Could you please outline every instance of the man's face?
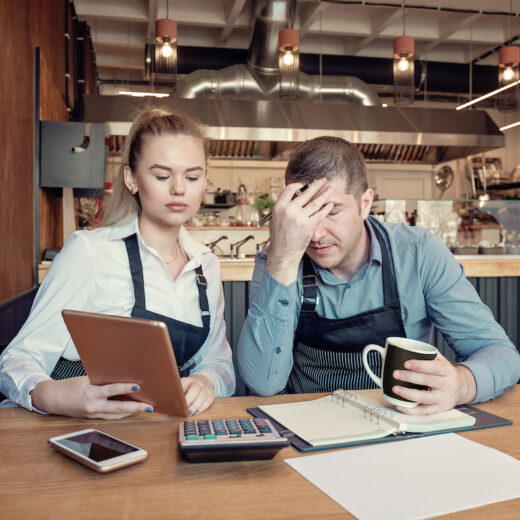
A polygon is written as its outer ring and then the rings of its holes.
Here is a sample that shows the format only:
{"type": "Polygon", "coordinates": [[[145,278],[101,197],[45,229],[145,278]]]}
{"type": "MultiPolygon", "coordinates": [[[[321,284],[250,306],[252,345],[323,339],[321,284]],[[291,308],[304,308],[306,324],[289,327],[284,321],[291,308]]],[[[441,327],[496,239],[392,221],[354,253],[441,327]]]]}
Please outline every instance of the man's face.
{"type": "Polygon", "coordinates": [[[362,194],[359,201],[351,194],[346,192],[346,181],[342,176],[327,182],[334,192],[329,201],[334,203],[334,207],[328,215],[316,228],[306,252],[313,261],[320,266],[329,270],[335,275],[340,277],[344,274],[349,272],[353,265],[357,263],[367,247],[366,234],[364,223],[370,211],[373,195],[372,190],[369,189],[362,194]]]}

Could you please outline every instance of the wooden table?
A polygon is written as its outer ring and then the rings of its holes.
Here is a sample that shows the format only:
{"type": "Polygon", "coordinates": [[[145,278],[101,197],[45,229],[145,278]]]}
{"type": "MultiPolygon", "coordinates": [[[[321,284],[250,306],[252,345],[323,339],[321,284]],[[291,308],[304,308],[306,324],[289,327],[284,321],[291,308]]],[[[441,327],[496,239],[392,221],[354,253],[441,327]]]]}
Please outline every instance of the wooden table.
{"type": "MultiPolygon", "coordinates": [[[[138,519],[193,518],[258,519],[291,518],[300,519],[353,518],[350,514],[287,465],[282,459],[303,455],[291,447],[279,452],[274,460],[192,464],[184,460],[177,450],[178,420],[161,414],[143,414],[117,421],[83,420],[52,416],[43,416],[18,408],[0,410],[0,517],[6,519],[39,518],[60,519],[138,519]],[[151,456],[143,463],[104,475],[98,474],[70,460],[47,446],[48,437],[93,426],[148,450],[151,456]]],[[[520,460],[520,385],[494,401],[478,405],[483,409],[513,420],[512,426],[461,433],[464,437],[495,448],[520,460]]],[[[209,411],[201,414],[200,418],[222,418],[245,415],[245,409],[259,404],[311,399],[316,394],[275,396],[270,398],[246,397],[218,399],[209,411]]],[[[475,520],[520,518],[520,498],[458,513],[448,517],[475,520]]]]}

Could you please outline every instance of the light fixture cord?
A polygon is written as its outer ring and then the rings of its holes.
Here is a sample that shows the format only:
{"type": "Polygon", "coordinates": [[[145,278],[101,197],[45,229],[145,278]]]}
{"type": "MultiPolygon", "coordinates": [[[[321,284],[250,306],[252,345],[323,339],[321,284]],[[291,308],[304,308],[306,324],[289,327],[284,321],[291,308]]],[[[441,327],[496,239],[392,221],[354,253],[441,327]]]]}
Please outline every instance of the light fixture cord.
{"type": "Polygon", "coordinates": [[[169,0],[166,0],[166,18],[169,19],[169,0]]]}
{"type": "Polygon", "coordinates": [[[403,19],[403,36],[405,36],[406,32],[406,15],[405,4],[405,0],[402,1],[403,19]]]}
{"type": "Polygon", "coordinates": [[[512,0],[510,0],[509,5],[508,27],[509,36],[508,45],[512,44],[511,43],[512,35],[511,26],[512,8],[512,0]]]}
{"type": "Polygon", "coordinates": [[[472,98],[472,85],[473,67],[472,46],[472,30],[473,22],[470,22],[470,46],[469,55],[470,53],[469,60],[469,99],[471,102],[472,98]]]}

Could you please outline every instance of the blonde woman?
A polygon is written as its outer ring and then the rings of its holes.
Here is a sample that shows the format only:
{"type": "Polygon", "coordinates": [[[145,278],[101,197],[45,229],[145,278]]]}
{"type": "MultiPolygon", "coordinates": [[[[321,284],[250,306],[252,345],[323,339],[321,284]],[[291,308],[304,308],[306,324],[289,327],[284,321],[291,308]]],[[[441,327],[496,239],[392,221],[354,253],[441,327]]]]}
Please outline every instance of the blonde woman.
{"type": "Polygon", "coordinates": [[[141,113],[134,122],[126,142],[123,164],[105,213],[104,226],[96,230],[75,232],[56,257],[37,295],[28,320],[0,358],[0,391],[20,405],[37,411],[76,417],[101,418],[120,418],[142,411],[154,411],[149,404],[108,398],[134,392],[139,388],[133,382],[91,386],[61,315],[62,308],[164,321],[168,327],[190,413],[195,414],[208,408],[217,396],[233,395],[235,382],[231,351],[226,339],[223,315],[224,304],[218,260],[206,247],[191,239],[183,225],[198,211],[207,182],[205,141],[202,131],[195,122],[185,116],[155,109],[141,113]]]}

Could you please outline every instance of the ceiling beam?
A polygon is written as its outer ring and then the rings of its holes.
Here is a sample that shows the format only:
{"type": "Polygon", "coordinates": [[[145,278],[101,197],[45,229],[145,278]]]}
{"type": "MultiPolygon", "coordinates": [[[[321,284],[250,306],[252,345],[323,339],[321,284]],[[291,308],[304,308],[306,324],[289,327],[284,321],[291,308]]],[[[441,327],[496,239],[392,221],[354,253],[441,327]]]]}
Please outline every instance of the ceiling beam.
{"type": "Polygon", "coordinates": [[[438,38],[425,45],[420,48],[419,52],[416,52],[417,57],[423,56],[424,54],[445,42],[454,34],[461,29],[471,24],[481,17],[481,13],[476,13],[467,15],[461,18],[450,13],[442,16],[439,20],[439,34],[438,38]]]}
{"type": "Polygon", "coordinates": [[[327,3],[319,1],[312,1],[304,2],[299,4],[297,8],[297,16],[300,34],[300,38],[304,36],[309,30],[312,25],[324,10],[328,7],[327,3]]]}
{"type": "Polygon", "coordinates": [[[347,55],[355,55],[379,37],[384,30],[393,23],[402,18],[402,10],[400,7],[396,9],[395,8],[391,14],[388,8],[380,8],[376,14],[372,15],[370,24],[371,28],[370,30],[371,34],[363,38],[352,41],[345,45],[345,51],[347,55]]]}
{"type": "Polygon", "coordinates": [[[246,0],[233,0],[230,6],[226,15],[226,24],[218,38],[218,43],[225,43],[229,37],[234,27],[236,22],[242,11],[245,4],[246,0]]]}

